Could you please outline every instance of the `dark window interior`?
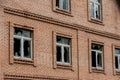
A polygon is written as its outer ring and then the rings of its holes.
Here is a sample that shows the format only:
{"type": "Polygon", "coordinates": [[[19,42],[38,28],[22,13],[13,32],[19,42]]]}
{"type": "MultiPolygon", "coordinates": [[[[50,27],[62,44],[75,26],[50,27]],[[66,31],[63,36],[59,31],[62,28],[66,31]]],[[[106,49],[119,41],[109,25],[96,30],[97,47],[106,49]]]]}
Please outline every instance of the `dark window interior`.
{"type": "Polygon", "coordinates": [[[14,56],[19,57],[21,56],[20,47],[21,47],[20,43],[21,45],[21,40],[19,39],[14,38],[14,56]]]}
{"type": "Polygon", "coordinates": [[[119,57],[115,56],[115,66],[117,70],[118,68],[118,58],[119,57]]]}
{"type": "Polygon", "coordinates": [[[62,57],[61,54],[62,56],[61,47],[59,46],[57,46],[56,50],[57,48],[56,52],[57,50],[57,61],[60,62],[62,61],[62,57]]]}
{"type": "Polygon", "coordinates": [[[59,7],[59,0],[56,0],[56,7],[60,8],[59,7]]]}
{"type": "Polygon", "coordinates": [[[96,67],[96,52],[92,51],[92,67],[96,67]]]}
{"type": "Polygon", "coordinates": [[[97,59],[98,63],[97,61],[99,67],[102,67],[102,56],[103,55],[99,54],[97,56],[98,61],[97,59]]]}
{"type": "Polygon", "coordinates": [[[27,40],[24,40],[24,57],[29,58],[31,58],[31,42],[27,40]]]}
{"type": "Polygon", "coordinates": [[[64,47],[64,61],[68,63],[69,63],[69,48],[68,47],[64,47]]]}
{"type": "Polygon", "coordinates": [[[92,43],[92,46],[91,46],[93,50],[98,50],[102,51],[103,49],[103,45],[98,44],[100,45],[92,43]]]}

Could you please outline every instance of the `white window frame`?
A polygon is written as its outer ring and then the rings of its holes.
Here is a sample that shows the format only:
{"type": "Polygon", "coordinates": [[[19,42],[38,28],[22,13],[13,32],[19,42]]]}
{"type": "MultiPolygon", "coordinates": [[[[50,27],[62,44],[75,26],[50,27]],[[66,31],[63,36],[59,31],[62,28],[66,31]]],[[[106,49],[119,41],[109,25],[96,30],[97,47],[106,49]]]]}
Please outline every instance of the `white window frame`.
{"type": "MultiPolygon", "coordinates": [[[[120,60],[120,54],[116,54],[115,52],[115,57],[118,57],[118,68],[117,70],[115,65],[115,67],[116,71],[120,71],[120,63],[119,58],[120,60]]],[[[116,51],[116,48],[115,49],[116,51]]]]}
{"type": "Polygon", "coordinates": [[[17,35],[14,35],[14,38],[19,39],[20,39],[21,43],[20,41],[21,46],[20,49],[21,54],[20,52],[21,56],[18,57],[14,55],[14,58],[19,59],[19,58],[22,59],[28,60],[32,60],[32,42],[32,38],[22,36],[21,34],[21,36],[17,35]],[[31,55],[30,53],[31,57],[31,58],[28,58],[24,57],[24,47],[23,49],[24,43],[23,44],[24,40],[30,41],[31,43],[30,47],[31,49],[31,53],[30,51],[31,55]]]}
{"type": "Polygon", "coordinates": [[[59,0],[59,7],[56,6],[56,7],[67,11],[70,11],[70,0],[66,0],[68,1],[68,7],[67,5],[65,6],[69,9],[64,9],[63,6],[63,4],[64,0],[59,0]]]}
{"type": "Polygon", "coordinates": [[[57,65],[58,64],[70,65],[71,63],[71,50],[70,45],[60,43],[56,43],[56,47],[59,46],[61,47],[61,55],[62,61],[60,62],[61,61],[57,61],[57,65]],[[69,49],[69,63],[68,63],[64,61],[64,47],[70,48],[69,49]]]}
{"type": "Polygon", "coordinates": [[[93,17],[91,15],[92,15],[91,11],[90,11],[90,16],[93,18],[99,20],[103,19],[102,18],[102,13],[101,9],[102,7],[101,0],[99,1],[101,2],[97,2],[96,0],[90,0],[90,10],[92,9],[91,6],[92,2],[94,5],[94,9],[93,7],[94,12],[93,17]],[[96,15],[96,11],[95,13],[96,9],[96,6],[100,6],[100,11],[98,10],[100,12],[98,12],[100,15],[100,19],[97,18],[96,15]]]}
{"type": "Polygon", "coordinates": [[[97,50],[92,49],[91,53],[92,55],[92,51],[94,51],[96,55],[96,67],[94,67],[92,66],[93,69],[103,69],[103,51],[97,50]],[[98,61],[97,56],[99,54],[101,54],[102,58],[102,67],[100,67],[99,68],[98,63],[97,59],[98,61]]]}

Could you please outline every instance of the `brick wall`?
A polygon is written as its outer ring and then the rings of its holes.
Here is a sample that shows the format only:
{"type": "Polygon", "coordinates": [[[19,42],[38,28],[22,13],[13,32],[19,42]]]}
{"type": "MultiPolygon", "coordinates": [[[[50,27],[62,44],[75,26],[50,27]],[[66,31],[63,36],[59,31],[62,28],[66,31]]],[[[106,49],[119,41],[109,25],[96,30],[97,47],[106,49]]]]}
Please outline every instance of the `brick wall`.
{"type": "Polygon", "coordinates": [[[0,47],[1,45],[0,51],[2,55],[1,54],[0,60],[1,67],[0,65],[1,73],[0,72],[1,80],[5,77],[5,79],[9,79],[36,80],[119,80],[119,75],[115,75],[114,73],[113,64],[113,44],[117,44],[119,47],[120,41],[119,43],[120,37],[119,26],[120,22],[119,21],[120,17],[118,8],[116,3],[115,0],[110,0],[102,1],[103,15],[103,25],[99,24],[88,21],[88,5],[87,0],[71,0],[71,16],[66,15],[55,12],[52,9],[52,0],[1,0],[1,3],[2,7],[0,11],[1,15],[0,24],[1,25],[0,32],[1,36],[0,40],[0,47]],[[12,52],[13,52],[13,35],[12,37],[13,32],[13,28],[17,26],[21,26],[27,29],[31,27],[34,33],[34,59],[33,64],[29,64],[28,62],[23,63],[19,62],[15,62],[12,52]],[[59,67],[60,68],[56,67],[55,68],[56,64],[54,61],[54,57],[53,32],[59,33],[72,36],[72,66],[71,68],[59,67]],[[98,42],[104,43],[104,72],[96,72],[90,71],[90,66],[89,61],[90,63],[89,54],[89,40],[92,40],[98,42]],[[6,9],[8,6],[11,10],[6,9]],[[30,15],[27,14],[29,13],[30,15]]]}

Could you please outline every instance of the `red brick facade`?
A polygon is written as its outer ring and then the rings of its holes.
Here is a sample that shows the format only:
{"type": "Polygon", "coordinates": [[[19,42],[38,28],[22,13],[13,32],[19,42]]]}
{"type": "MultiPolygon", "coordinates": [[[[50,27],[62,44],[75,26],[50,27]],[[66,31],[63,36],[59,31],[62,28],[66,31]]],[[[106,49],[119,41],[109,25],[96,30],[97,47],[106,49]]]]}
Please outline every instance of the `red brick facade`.
{"type": "Polygon", "coordinates": [[[1,0],[0,3],[1,4],[0,9],[0,55],[1,53],[0,60],[0,80],[119,80],[120,78],[120,72],[115,70],[115,58],[114,51],[115,53],[115,48],[120,48],[120,30],[120,13],[119,8],[117,5],[116,0],[102,0],[102,20],[100,21],[95,20],[91,20],[89,15],[90,11],[89,8],[90,8],[89,4],[90,0],[70,0],[70,11],[68,12],[61,10],[55,8],[55,0],[1,0]],[[19,59],[14,58],[14,53],[13,55],[14,49],[14,27],[25,29],[33,31],[32,53],[32,59],[31,61],[27,60],[19,59]],[[67,37],[71,39],[71,63],[69,66],[63,65],[57,65],[56,58],[56,38],[57,34],[59,36],[67,37]],[[91,45],[92,43],[99,44],[104,46],[103,57],[103,68],[102,70],[92,69],[91,64],[91,45]]]}

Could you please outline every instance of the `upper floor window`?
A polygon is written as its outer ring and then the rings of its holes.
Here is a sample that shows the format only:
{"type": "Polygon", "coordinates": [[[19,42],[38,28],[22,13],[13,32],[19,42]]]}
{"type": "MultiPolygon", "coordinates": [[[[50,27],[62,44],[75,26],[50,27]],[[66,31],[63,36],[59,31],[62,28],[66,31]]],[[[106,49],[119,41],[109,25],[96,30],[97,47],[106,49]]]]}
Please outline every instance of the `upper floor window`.
{"type": "Polygon", "coordinates": [[[70,42],[71,42],[69,38],[61,37],[62,36],[57,36],[56,43],[57,41],[56,46],[56,55],[57,63],[60,64],[70,64],[71,63],[70,58],[70,49],[71,51],[70,42]]]}
{"type": "Polygon", "coordinates": [[[120,72],[120,49],[116,48],[115,49],[115,66],[116,70],[119,70],[120,72]]]}
{"type": "Polygon", "coordinates": [[[56,7],[61,9],[69,11],[70,9],[70,0],[56,0],[56,7]]]}
{"type": "Polygon", "coordinates": [[[32,57],[32,31],[19,28],[14,28],[14,57],[17,58],[26,59],[30,59],[31,61],[32,57]]]}
{"type": "Polygon", "coordinates": [[[90,14],[91,18],[99,20],[101,20],[102,17],[101,12],[101,0],[90,0],[90,14]]]}
{"type": "Polygon", "coordinates": [[[92,48],[91,51],[92,49],[91,53],[92,57],[91,55],[92,61],[92,66],[94,70],[94,68],[97,69],[103,69],[103,45],[97,44],[92,43],[91,48],[92,48]]]}

